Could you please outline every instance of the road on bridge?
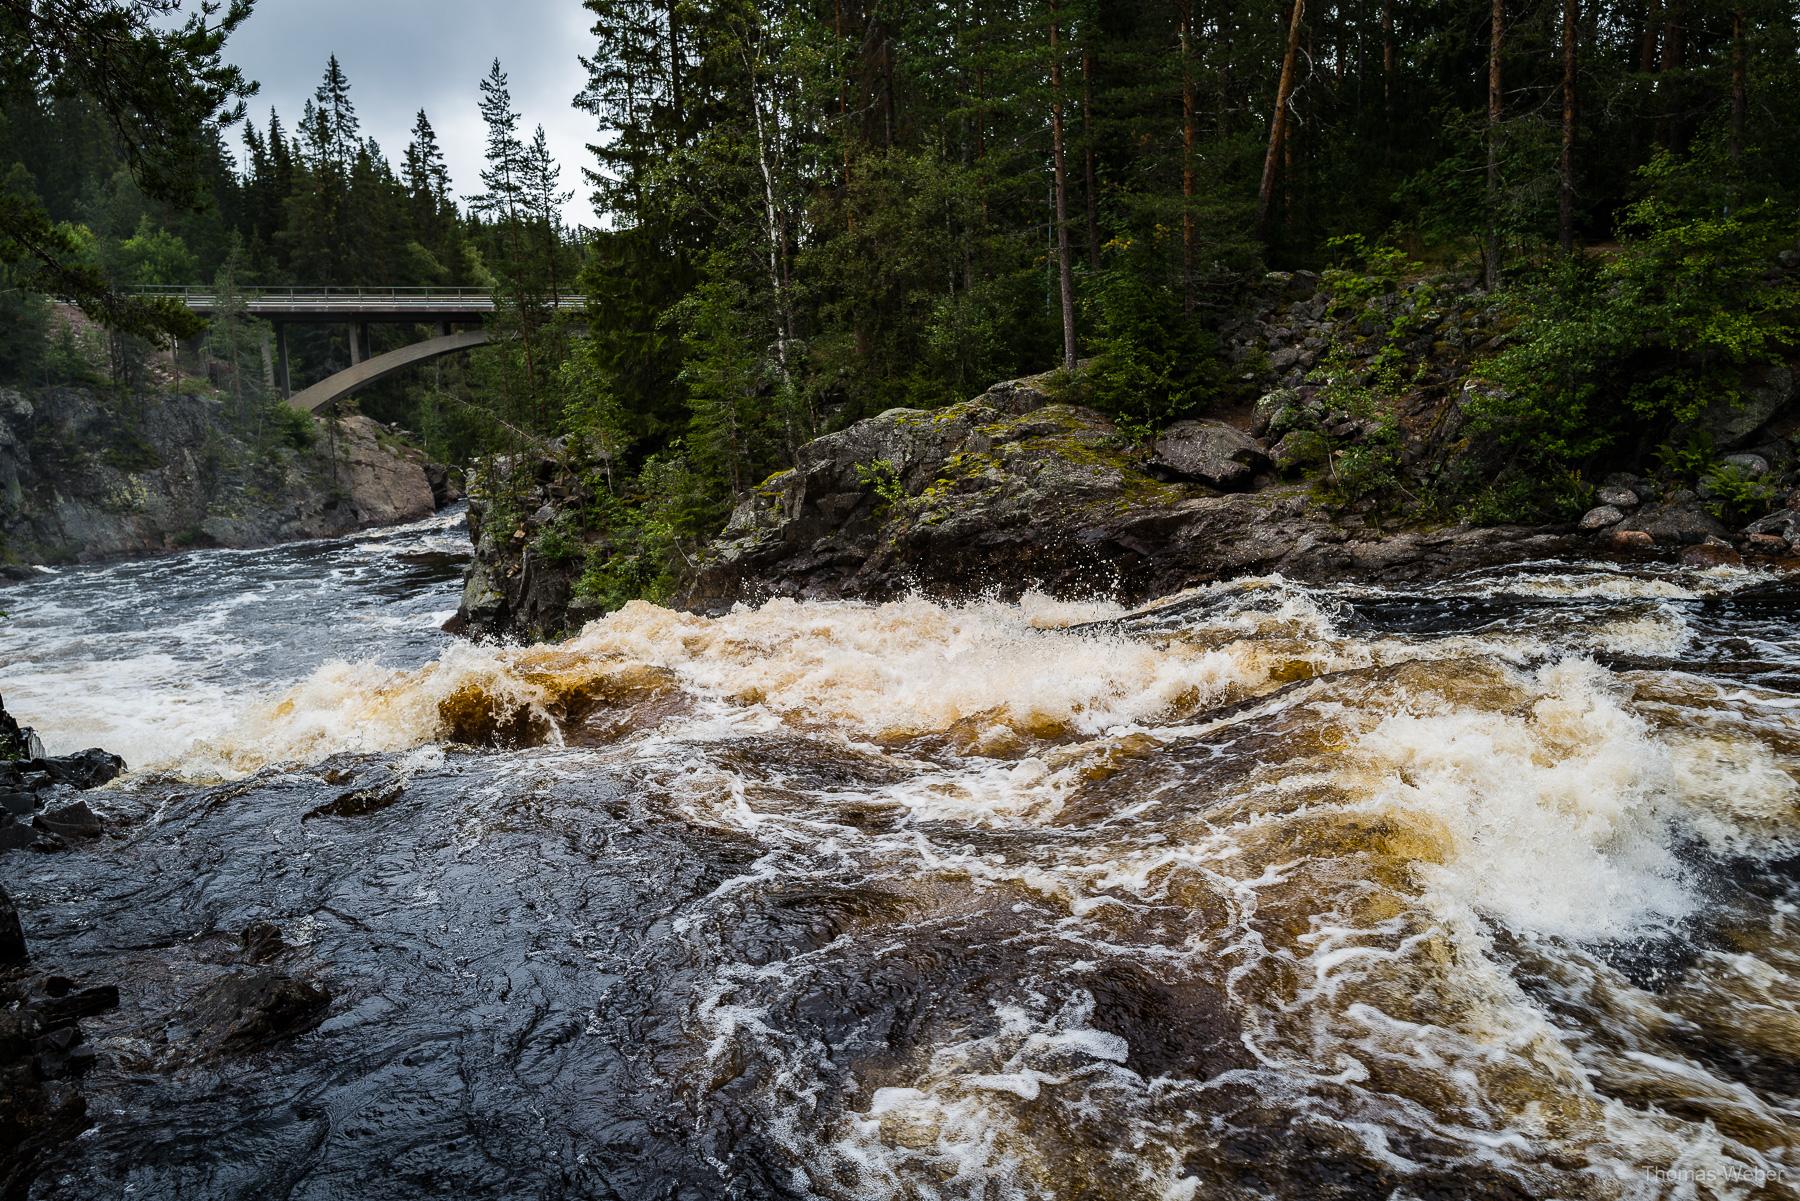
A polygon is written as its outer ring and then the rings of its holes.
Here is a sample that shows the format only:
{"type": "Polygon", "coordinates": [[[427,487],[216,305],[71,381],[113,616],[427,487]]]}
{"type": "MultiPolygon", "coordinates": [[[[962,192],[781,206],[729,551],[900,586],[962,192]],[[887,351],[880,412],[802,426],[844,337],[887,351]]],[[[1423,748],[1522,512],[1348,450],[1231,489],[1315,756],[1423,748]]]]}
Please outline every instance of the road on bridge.
{"type": "MultiPolygon", "coordinates": [[[[484,330],[453,330],[456,325],[480,325],[493,316],[497,307],[489,290],[472,288],[278,286],[242,288],[237,292],[247,314],[272,322],[275,334],[272,358],[265,350],[266,371],[292,405],[310,411],[326,406],[396,371],[442,355],[469,349],[487,342],[484,330]],[[289,324],[344,324],[349,326],[351,366],[295,394],[291,388],[285,327],[289,324]],[[376,323],[435,324],[438,336],[371,358],[368,325],[376,323]]],[[[135,295],[176,299],[201,316],[215,316],[220,304],[216,289],[209,286],[146,286],[130,290],[135,295]]],[[[553,299],[554,309],[577,312],[587,305],[583,296],[562,294],[553,299]]]]}

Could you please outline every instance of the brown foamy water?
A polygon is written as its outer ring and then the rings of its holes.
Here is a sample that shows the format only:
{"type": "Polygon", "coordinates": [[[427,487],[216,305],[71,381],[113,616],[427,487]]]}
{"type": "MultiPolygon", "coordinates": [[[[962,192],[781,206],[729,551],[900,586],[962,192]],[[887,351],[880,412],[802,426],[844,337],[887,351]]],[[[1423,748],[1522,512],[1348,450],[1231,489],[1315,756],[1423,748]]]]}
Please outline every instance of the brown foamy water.
{"type": "MultiPolygon", "coordinates": [[[[556,647],[451,645],[421,667],[329,663],[196,739],[146,777],[257,785],[329,756],[371,757],[441,803],[458,847],[475,848],[522,828],[557,837],[537,798],[587,779],[617,784],[651,824],[739,848],[713,885],[643,919],[681,963],[653,1006],[676,1033],[644,1088],[665,1089],[727,1194],[856,1198],[1781,1197],[1800,1189],[1800,636],[1791,584],[1742,572],[1680,573],[1540,566],[1403,592],[1253,580],[1195,590],[1131,612],[1107,603],[772,603],[710,619],[633,603],[556,647]]],[[[656,863],[596,853],[591,872],[654,883],[656,863]]]]}

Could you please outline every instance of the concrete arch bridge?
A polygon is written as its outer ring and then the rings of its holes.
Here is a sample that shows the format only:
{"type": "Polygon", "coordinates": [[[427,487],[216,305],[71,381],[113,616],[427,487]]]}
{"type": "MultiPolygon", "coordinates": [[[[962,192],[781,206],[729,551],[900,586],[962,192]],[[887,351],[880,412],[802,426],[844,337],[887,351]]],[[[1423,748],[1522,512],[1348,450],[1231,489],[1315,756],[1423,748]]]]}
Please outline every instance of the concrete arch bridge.
{"type": "MultiPolygon", "coordinates": [[[[308,413],[323,408],[395,373],[442,356],[465,351],[489,341],[486,325],[496,310],[491,294],[485,289],[385,287],[247,287],[238,294],[248,314],[270,322],[275,333],[264,360],[272,381],[292,406],[308,413]],[[292,324],[347,324],[350,335],[351,365],[296,393],[291,387],[286,332],[292,324]],[[369,325],[377,323],[436,326],[436,336],[377,355],[370,355],[369,325]]],[[[219,309],[219,299],[210,286],[140,288],[139,294],[175,298],[201,316],[212,317],[219,309]]],[[[586,306],[583,296],[559,295],[553,304],[557,310],[578,310],[586,306]]]]}

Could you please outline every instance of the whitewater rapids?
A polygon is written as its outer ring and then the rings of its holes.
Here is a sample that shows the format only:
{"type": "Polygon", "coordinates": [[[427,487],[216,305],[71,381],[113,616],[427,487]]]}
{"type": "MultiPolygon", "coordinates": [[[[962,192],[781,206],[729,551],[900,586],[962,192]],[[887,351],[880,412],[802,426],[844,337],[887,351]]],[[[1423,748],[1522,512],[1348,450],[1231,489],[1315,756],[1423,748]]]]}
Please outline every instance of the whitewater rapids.
{"type": "MultiPolygon", "coordinates": [[[[565,1092],[492,1101],[530,1073],[536,1031],[456,1072],[504,1132],[528,1110],[559,1130],[555,1189],[528,1166],[462,1178],[468,1195],[901,1198],[1786,1197],[1800,1190],[1800,587],[1759,573],[1537,564],[1405,590],[1243,579],[1128,609],[1103,601],[771,603],[709,619],[634,602],[554,647],[456,644],[428,632],[446,580],[388,593],[368,610],[413,641],[284,661],[282,673],[183,673],[136,643],[115,677],[103,646],[73,668],[40,662],[8,699],[53,742],[129,742],[135,773],[112,792],[143,824],[109,854],[116,874],[157,846],[266,838],[294,888],[201,908],[304,926],[348,1013],[381,996],[397,1029],[414,1020],[371,949],[438,922],[451,933],[436,971],[514,977],[523,963],[558,964],[536,1003],[553,1011],[587,974],[607,984],[556,1045],[565,1092]],[[366,821],[319,817],[327,765],[392,781],[410,799],[366,821]],[[454,953],[489,878],[520,887],[546,890],[481,956],[454,953]],[[333,871],[355,879],[379,938],[353,942],[340,905],[317,898],[333,871]],[[641,1150],[634,1161],[593,1133],[630,1111],[641,1150]],[[58,711],[43,674],[67,670],[89,696],[58,711]],[[403,874],[356,854],[427,841],[403,874]],[[577,1087],[601,1054],[626,1063],[603,1094],[577,1087]],[[149,695],[182,713],[147,731],[133,712],[149,695]],[[591,892],[630,889],[589,913],[591,892]]],[[[48,1196],[100,1179],[209,1196],[260,1177],[261,1138],[223,1145],[210,1166],[124,1167],[133,1150],[201,1120],[206,1105],[171,1085],[117,1080],[122,1118],[48,1196]]],[[[399,1195],[390,1143],[345,1137],[342,1115],[316,1140],[291,1195],[399,1195]]],[[[381,1023],[367,1014],[307,1034],[240,1103],[269,1112],[322,1089],[317,1064],[360,1053],[381,1023]]],[[[443,1130],[469,1097],[359,1119],[410,1147],[459,1147],[443,1130]]],[[[127,897],[122,884],[90,886],[74,856],[17,882],[26,897],[127,897]]],[[[478,1040],[516,1018],[501,1008],[454,1037],[478,1040]]],[[[65,917],[70,953],[99,957],[65,917]]]]}

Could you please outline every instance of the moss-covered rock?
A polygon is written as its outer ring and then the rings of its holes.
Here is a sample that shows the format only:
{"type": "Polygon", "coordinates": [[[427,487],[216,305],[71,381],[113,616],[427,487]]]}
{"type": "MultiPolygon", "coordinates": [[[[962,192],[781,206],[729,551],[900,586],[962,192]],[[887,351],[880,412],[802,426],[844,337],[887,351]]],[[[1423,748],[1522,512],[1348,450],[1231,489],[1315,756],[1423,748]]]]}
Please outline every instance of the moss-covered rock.
{"type": "Polygon", "coordinates": [[[1303,578],[1427,576],[1526,554],[1554,553],[1560,539],[1529,530],[1445,530],[1384,533],[1350,518],[1346,525],[1316,504],[1302,485],[1225,495],[1201,483],[1160,479],[1146,449],[1092,410],[1056,402],[1040,378],[1009,381],[972,400],[933,412],[894,409],[802,447],[796,468],[770,477],[740,504],[683,599],[693,607],[716,609],[772,596],[884,598],[921,587],[935,595],[1018,594],[1028,589],[1144,598],[1203,581],[1251,572],[1280,570],[1303,578]]]}

